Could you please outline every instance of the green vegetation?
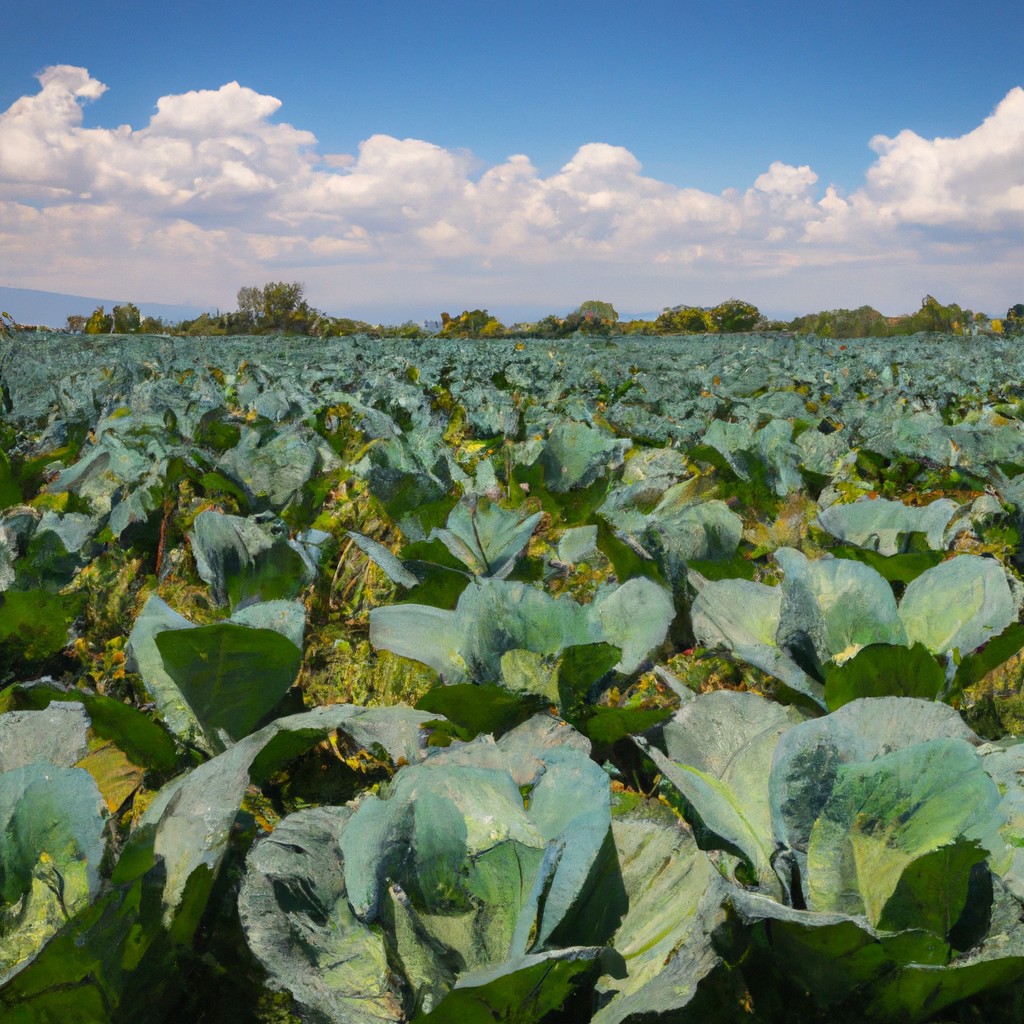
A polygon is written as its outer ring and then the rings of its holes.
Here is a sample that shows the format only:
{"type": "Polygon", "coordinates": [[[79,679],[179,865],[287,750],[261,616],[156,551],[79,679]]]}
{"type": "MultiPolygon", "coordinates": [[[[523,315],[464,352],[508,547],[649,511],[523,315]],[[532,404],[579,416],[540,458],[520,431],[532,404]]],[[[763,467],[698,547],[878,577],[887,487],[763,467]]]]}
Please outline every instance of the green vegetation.
{"type": "MultiPolygon", "coordinates": [[[[237,310],[230,312],[206,312],[195,318],[169,324],[152,317],[142,318],[138,307],[131,303],[115,306],[109,315],[99,306],[91,315],[73,314],[67,317],[67,330],[78,334],[165,334],[196,337],[284,334],[324,338],[362,335],[423,341],[435,336],[460,339],[531,338],[562,338],[579,336],[690,335],[783,332],[846,340],[861,338],[906,336],[922,332],[962,335],[1018,335],[1024,332],[1024,304],[1012,305],[1001,319],[925,296],[917,312],[887,317],[871,306],[828,310],[802,315],[788,321],[767,319],[753,303],[732,297],[714,306],[678,305],[666,308],[653,320],[622,320],[610,301],[591,299],[564,315],[550,314],[535,322],[505,325],[485,309],[465,309],[455,317],[443,311],[436,331],[410,321],[397,325],[375,325],[349,317],[333,316],[309,306],[300,282],[270,282],[260,286],[246,286],[237,291],[237,310]]],[[[22,329],[7,315],[6,331],[22,329]]]]}
{"type": "Polygon", "coordinates": [[[583,302],[559,337],[501,336],[487,310],[464,311],[427,344],[364,335],[348,344],[297,329],[311,315],[299,287],[273,285],[244,295],[249,336],[148,337],[9,333],[3,340],[5,410],[0,458],[0,1020],[26,1024],[187,1020],[564,1024],[913,1022],[1017,1024],[1024,1001],[1024,621],[1024,359],[1011,334],[837,338],[739,331],[757,311],[739,301],[667,312],[666,323],[707,327],[694,337],[628,334],[609,303],[583,302]]]}

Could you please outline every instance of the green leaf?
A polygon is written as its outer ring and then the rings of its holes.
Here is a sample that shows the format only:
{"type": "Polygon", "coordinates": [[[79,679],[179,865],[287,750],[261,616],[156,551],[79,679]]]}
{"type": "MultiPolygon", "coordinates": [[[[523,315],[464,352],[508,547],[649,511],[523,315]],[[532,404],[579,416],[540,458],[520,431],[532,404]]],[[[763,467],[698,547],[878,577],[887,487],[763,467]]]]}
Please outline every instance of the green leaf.
{"type": "Polygon", "coordinates": [[[588,710],[584,718],[583,727],[586,734],[597,744],[609,746],[630,735],[635,735],[646,731],[670,718],[673,712],[671,708],[615,707],[596,706],[588,710]]]}
{"type": "Polygon", "coordinates": [[[619,977],[603,976],[597,984],[600,1008],[593,1018],[593,1024],[619,1024],[655,1014],[666,1017],[682,1012],[700,993],[710,988],[719,998],[713,1001],[723,1007],[734,1005],[738,993],[728,993],[728,982],[721,978],[727,973],[710,937],[724,922],[723,897],[727,884],[684,827],[635,814],[613,819],[613,833],[629,908],[611,943],[625,960],[629,973],[619,977]]]}
{"type": "Polygon", "coordinates": [[[436,687],[419,699],[415,709],[444,716],[455,728],[455,733],[461,740],[469,740],[483,734],[490,734],[498,738],[544,708],[545,702],[543,696],[511,693],[506,689],[494,684],[456,684],[436,687]]]}
{"type": "Polygon", "coordinates": [[[724,849],[743,858],[762,886],[771,892],[780,892],[771,862],[775,847],[771,826],[768,781],[774,753],[782,737],[803,719],[797,711],[768,701],[756,695],[722,690],[700,695],[678,709],[670,720],[653,731],[649,740],[637,740],[662,774],[670,796],[681,803],[703,849],[724,849]]]}
{"type": "MultiPolygon", "coordinates": [[[[88,751],[88,731],[90,723],[82,707],[70,704],[55,704],[45,710],[13,710],[0,715],[0,774],[39,761],[46,761],[59,767],[72,768],[88,751]]],[[[7,692],[14,696],[20,695],[18,688],[7,692]]]]}
{"type": "Polygon", "coordinates": [[[981,680],[986,675],[1020,652],[1024,647],[1024,624],[1014,624],[1008,626],[999,634],[987,642],[980,650],[963,656],[954,677],[954,688],[960,690],[968,688],[981,680]]]}
{"type": "Polygon", "coordinates": [[[853,700],[864,697],[903,696],[932,700],[937,699],[945,687],[945,672],[933,654],[921,643],[908,648],[901,645],[873,644],[863,648],[849,660],[841,664],[831,664],[828,668],[825,683],[825,695],[828,708],[833,711],[853,700]]]}
{"type": "Polygon", "coordinates": [[[404,563],[389,550],[371,538],[362,535],[353,531],[346,531],[352,542],[364,552],[370,560],[382,570],[392,582],[407,588],[411,588],[419,585],[420,579],[406,567],[404,563]]]}
{"type": "Polygon", "coordinates": [[[66,596],[39,590],[18,591],[8,590],[0,595],[0,662],[27,673],[36,673],[66,646],[68,639],[68,630],[83,602],[81,595],[66,596]]]}
{"type": "Polygon", "coordinates": [[[846,559],[824,558],[812,560],[793,548],[780,548],[774,555],[785,574],[781,587],[782,599],[779,629],[776,638],[778,645],[798,660],[797,651],[801,655],[808,670],[817,675],[824,664],[838,655],[847,656],[864,646],[875,643],[901,644],[905,639],[904,628],[897,611],[895,598],[887,582],[869,567],[846,559]]]}
{"type": "Polygon", "coordinates": [[[402,1020],[398,980],[389,970],[384,938],[357,918],[345,898],[343,862],[337,834],[353,814],[348,807],[302,810],[282,820],[274,831],[251,850],[238,900],[238,911],[249,947],[279,984],[283,984],[299,1004],[319,1011],[327,1020],[358,1024],[402,1020]]]}
{"type": "Polygon", "coordinates": [[[26,706],[42,710],[49,707],[60,707],[54,702],[72,702],[81,704],[88,714],[90,724],[97,735],[113,742],[137,765],[165,771],[174,768],[178,761],[176,745],[167,731],[138,709],[107,696],[74,689],[64,690],[54,684],[37,683],[18,686],[18,697],[26,706]]]}
{"type": "Polygon", "coordinates": [[[780,630],[783,596],[782,588],[743,579],[726,579],[707,583],[701,587],[691,607],[691,620],[695,638],[701,645],[712,648],[725,647],[744,660],[782,681],[790,690],[818,705],[824,705],[822,686],[776,644],[776,635],[780,630]]]}
{"type": "Polygon", "coordinates": [[[622,464],[625,453],[631,446],[631,441],[617,439],[588,425],[570,420],[557,422],[546,439],[540,460],[544,470],[544,481],[548,490],[556,494],[587,487],[610,469],[622,464]]]}
{"type": "Polygon", "coordinates": [[[439,538],[454,557],[464,564],[476,575],[503,579],[507,577],[540,521],[542,512],[525,515],[522,511],[505,509],[487,499],[474,495],[467,495],[461,499],[449,515],[445,528],[432,530],[431,537],[439,538]]]}
{"type": "Polygon", "coordinates": [[[244,602],[277,600],[297,597],[312,577],[312,573],[300,553],[285,536],[273,535],[268,528],[252,520],[208,510],[196,516],[189,537],[199,576],[210,585],[214,601],[222,605],[230,602],[233,608],[244,602]]]}
{"type": "Polygon", "coordinates": [[[962,739],[934,739],[863,762],[839,765],[829,796],[810,834],[807,860],[810,909],[864,915],[872,925],[892,931],[921,927],[946,938],[965,905],[970,868],[991,853],[999,853],[1003,842],[998,834],[1000,795],[971,745],[962,739]]]}
{"type": "Polygon", "coordinates": [[[649,653],[664,642],[676,613],[672,597],[668,590],[651,580],[643,577],[629,580],[613,590],[598,593],[591,606],[591,617],[596,620],[598,637],[619,648],[622,654],[614,669],[627,675],[637,671],[649,653]]]}
{"type": "Polygon", "coordinates": [[[922,574],[909,584],[900,603],[899,614],[911,642],[921,642],[936,654],[957,650],[963,655],[972,652],[1016,621],[1020,602],[1011,590],[1005,571],[998,561],[973,555],[959,555],[922,574]]]}
{"type": "Polygon", "coordinates": [[[249,734],[280,700],[295,681],[302,658],[301,650],[290,640],[273,630],[251,628],[231,623],[222,623],[185,630],[170,630],[156,634],[155,641],[166,671],[177,686],[207,733],[215,737],[222,729],[233,741],[249,734]]]}
{"type": "MultiPolygon", "coordinates": [[[[825,717],[805,721],[793,727],[780,740],[773,757],[769,785],[773,841],[781,846],[779,868],[783,862],[797,870],[802,885],[806,888],[807,871],[806,858],[812,831],[830,797],[840,771],[847,765],[869,765],[879,758],[933,740],[957,739],[976,746],[980,741],[953,709],[941,703],[906,697],[881,697],[853,700],[825,717]]],[[[805,902],[810,899],[806,890],[803,895],[805,902]]]]}
{"type": "Polygon", "coordinates": [[[25,967],[68,919],[83,910],[100,888],[99,867],[106,846],[104,802],[91,776],[81,769],[57,767],[42,760],[0,773],[0,986],[25,967]]]}
{"type": "Polygon", "coordinates": [[[163,659],[156,643],[156,636],[166,631],[194,629],[194,625],[172,609],[158,596],[152,594],[139,613],[132,628],[126,647],[126,667],[140,675],[164,722],[172,733],[186,742],[201,745],[207,750],[210,744],[203,736],[202,729],[193,711],[184,698],[178,686],[165,669],[163,659]]]}
{"type": "Polygon", "coordinates": [[[939,564],[943,559],[943,553],[939,551],[930,551],[899,553],[887,556],[866,548],[860,548],[847,545],[840,545],[829,549],[829,553],[836,557],[849,559],[861,562],[873,569],[889,582],[909,583],[928,570],[939,564]]]}
{"type": "Polygon", "coordinates": [[[435,1010],[414,1018],[416,1024],[491,1024],[499,1020],[508,1024],[533,1024],[564,1005],[574,990],[580,987],[588,975],[598,974],[603,960],[608,960],[608,952],[598,946],[557,950],[514,958],[496,967],[484,968],[464,974],[435,1010]]]}
{"type": "Polygon", "coordinates": [[[558,671],[558,687],[562,706],[568,708],[579,702],[583,702],[593,686],[613,669],[620,659],[621,655],[619,648],[604,642],[570,646],[565,650],[560,661],[558,671]]]}
{"type": "Polygon", "coordinates": [[[822,528],[841,541],[877,552],[880,556],[893,556],[901,553],[903,537],[912,533],[920,533],[926,535],[928,546],[939,552],[945,547],[944,538],[945,531],[957,508],[956,502],[942,498],[921,507],[910,506],[884,498],[869,498],[864,496],[851,503],[835,504],[818,512],[818,522],[822,528]]]}

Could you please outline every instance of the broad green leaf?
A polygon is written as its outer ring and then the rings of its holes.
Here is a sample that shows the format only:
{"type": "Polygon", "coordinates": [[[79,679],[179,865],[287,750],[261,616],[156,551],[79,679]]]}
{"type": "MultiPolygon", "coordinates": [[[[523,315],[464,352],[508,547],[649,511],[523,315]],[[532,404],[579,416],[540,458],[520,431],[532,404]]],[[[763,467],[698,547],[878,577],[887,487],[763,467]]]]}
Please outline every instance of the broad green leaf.
{"type": "MultiPolygon", "coordinates": [[[[167,731],[145,713],[132,706],[107,696],[73,688],[65,690],[56,684],[41,681],[16,687],[16,700],[28,707],[53,711],[65,707],[83,707],[88,715],[87,722],[97,735],[113,742],[137,765],[166,771],[174,768],[178,761],[176,744],[167,731]]],[[[54,743],[50,760],[65,744],[54,743]]],[[[0,739],[0,750],[4,745],[0,739]]]]}
{"type": "Polygon", "coordinates": [[[0,594],[0,662],[26,673],[35,671],[61,651],[68,642],[68,630],[82,603],[79,595],[52,594],[42,590],[8,590],[0,594]]]}
{"type": "Polygon", "coordinates": [[[862,497],[852,503],[836,504],[821,510],[818,515],[818,522],[822,528],[841,541],[868,548],[884,556],[897,555],[901,550],[901,539],[912,532],[926,535],[929,546],[935,550],[943,550],[945,531],[958,507],[955,502],[941,498],[925,506],[915,507],[884,498],[862,497]]]}
{"type": "Polygon", "coordinates": [[[1006,572],[996,560],[973,555],[959,555],[922,574],[909,584],[900,603],[899,614],[910,642],[921,642],[936,654],[956,650],[963,654],[972,652],[1016,621],[1020,606],[1020,597],[1011,590],[1006,572]]]}
{"type": "Polygon", "coordinates": [[[440,538],[452,555],[464,564],[476,575],[504,579],[511,571],[517,559],[528,543],[542,516],[540,511],[527,516],[521,511],[505,509],[487,499],[474,495],[467,495],[461,499],[450,514],[444,529],[435,529],[430,536],[440,538]]]}
{"type": "Polygon", "coordinates": [[[93,777],[109,812],[115,815],[128,798],[142,786],[145,774],[144,769],[131,761],[124,752],[110,741],[97,743],[75,766],[85,770],[93,777]]]}
{"type": "Polygon", "coordinates": [[[196,516],[189,537],[199,576],[210,585],[214,601],[221,605],[229,603],[234,607],[244,602],[265,601],[297,597],[314,575],[300,553],[289,541],[286,533],[274,535],[270,524],[208,510],[196,516]]]}
{"type": "Polygon", "coordinates": [[[218,461],[218,466],[223,472],[243,486],[248,494],[269,504],[273,509],[281,509],[298,494],[314,473],[318,465],[318,453],[311,443],[295,428],[286,429],[267,438],[259,429],[244,428],[238,444],[224,453],[218,461]]]}
{"type": "Polygon", "coordinates": [[[373,646],[422,663],[438,672],[446,682],[457,682],[466,677],[466,666],[460,652],[465,642],[466,623],[457,610],[451,611],[417,604],[387,606],[371,609],[369,617],[369,638],[373,646]]]}
{"type": "Polygon", "coordinates": [[[742,536],[743,520],[721,500],[713,499],[675,508],[662,501],[649,516],[644,534],[645,545],[652,551],[665,577],[678,586],[685,581],[685,569],[690,562],[727,561],[735,555],[742,536]]]}
{"type": "Polygon", "coordinates": [[[872,925],[892,931],[921,927],[947,938],[965,905],[970,868],[990,853],[999,854],[1002,841],[997,834],[999,791],[985,772],[973,747],[963,739],[934,739],[859,763],[839,765],[830,793],[810,834],[807,860],[810,909],[864,915],[872,925]],[[931,893],[928,902],[920,900],[921,892],[931,893]]]}
{"type": "Polygon", "coordinates": [[[863,648],[850,659],[840,664],[833,663],[828,667],[825,683],[825,695],[828,708],[833,711],[853,700],[864,697],[902,696],[933,700],[941,694],[945,685],[945,672],[932,653],[920,643],[909,647],[887,644],[873,644],[863,648]]]}
{"type": "Polygon", "coordinates": [[[0,773],[0,987],[24,968],[67,920],[85,908],[100,888],[100,864],[106,846],[104,805],[92,776],[78,768],[57,767],[42,760],[0,773]]]}
{"type": "Polygon", "coordinates": [[[41,760],[62,768],[70,768],[88,752],[88,732],[90,721],[80,705],[54,703],[44,710],[16,710],[0,715],[0,774],[41,760]]]}
{"type": "Polygon", "coordinates": [[[1024,903],[1024,746],[1015,737],[1000,743],[983,745],[980,749],[983,767],[997,785],[1001,794],[1000,813],[1004,821],[1000,829],[1007,846],[1007,858],[994,866],[1016,898],[1024,903]]]}
{"type": "Polygon", "coordinates": [[[559,540],[557,550],[558,560],[564,564],[573,565],[586,561],[597,553],[598,529],[597,525],[589,525],[569,528],[564,532],[559,540]]]}
{"type": "Polygon", "coordinates": [[[273,631],[288,639],[298,648],[302,647],[305,628],[306,610],[301,601],[283,600],[275,600],[251,604],[234,612],[227,621],[231,623],[256,629],[264,629],[273,631]]]}
{"type": "Polygon", "coordinates": [[[723,899],[726,883],[706,855],[698,849],[691,835],[682,826],[637,815],[613,819],[613,834],[630,907],[611,943],[626,961],[626,976],[615,978],[606,975],[597,982],[601,1007],[593,1018],[594,1024],[613,1024],[640,1019],[647,1015],[678,1013],[693,1001],[698,992],[708,987],[718,988],[717,979],[727,971],[712,944],[711,935],[724,921],[723,899]]]}
{"type": "Polygon", "coordinates": [[[783,595],[781,588],[741,579],[726,579],[708,582],[701,586],[691,608],[691,618],[694,634],[699,643],[708,647],[724,647],[752,665],[779,679],[791,690],[823,707],[824,703],[822,685],[779,648],[775,638],[780,630],[783,595]]]}
{"type": "Polygon", "coordinates": [[[935,739],[958,739],[976,746],[981,742],[952,708],[937,702],[905,697],[880,697],[854,700],[825,717],[801,722],[781,737],[773,758],[769,782],[772,834],[781,851],[775,867],[787,885],[790,868],[797,868],[801,885],[806,889],[806,857],[812,831],[830,797],[842,765],[869,764],[877,758],[935,739]]]}
{"type": "Polygon", "coordinates": [[[595,706],[587,710],[582,726],[586,734],[597,744],[607,747],[630,735],[635,735],[646,731],[670,718],[673,712],[671,708],[657,707],[617,707],[595,706]]]}
{"type": "Polygon", "coordinates": [[[434,687],[416,703],[417,710],[443,715],[446,720],[456,727],[460,739],[469,740],[481,734],[489,734],[499,737],[542,709],[545,703],[544,698],[534,695],[513,694],[503,687],[492,684],[457,684],[434,687]]]}
{"type": "Polygon", "coordinates": [[[346,898],[343,861],[337,835],[353,814],[347,807],[302,810],[283,819],[271,834],[255,845],[247,860],[247,868],[238,899],[239,914],[249,947],[277,983],[287,988],[298,1003],[330,1021],[348,1024],[376,1024],[404,1019],[397,976],[390,972],[384,938],[356,917],[346,898]]]}
{"type": "Polygon", "coordinates": [[[596,974],[610,957],[607,949],[600,947],[572,947],[516,957],[494,967],[481,968],[462,975],[441,1003],[431,1012],[414,1018],[418,1024],[490,1024],[498,1020],[512,1024],[533,1024],[560,1008],[587,976],[596,974]]]}
{"type": "Polygon", "coordinates": [[[156,636],[168,630],[191,630],[195,625],[173,610],[159,596],[151,595],[136,619],[126,646],[126,667],[140,675],[162,718],[171,732],[186,742],[207,746],[208,742],[203,736],[202,728],[178,687],[165,668],[162,656],[156,644],[156,636]]]}
{"type": "Polygon", "coordinates": [[[626,451],[631,447],[631,441],[618,439],[583,423],[568,420],[557,423],[545,440],[540,460],[544,470],[544,481],[548,490],[558,494],[588,486],[609,470],[621,466],[626,451]]]}
{"type": "Polygon", "coordinates": [[[263,778],[336,729],[351,735],[357,744],[364,749],[379,741],[392,759],[417,757],[419,726],[430,720],[428,715],[405,708],[362,708],[351,705],[334,705],[277,720],[241,740],[228,750],[162,788],[141,819],[140,830],[152,829],[154,853],[162,859],[166,880],[162,889],[166,918],[173,918],[192,875],[202,869],[215,877],[226,851],[226,838],[237,815],[251,773],[263,778]],[[299,744],[286,742],[295,735],[299,744]]]}
{"type": "Polygon", "coordinates": [[[861,562],[873,569],[889,582],[909,583],[928,570],[939,564],[943,558],[942,551],[915,551],[886,556],[869,549],[845,545],[829,548],[829,553],[838,558],[845,558],[861,562]]]}
{"type": "Polygon", "coordinates": [[[599,593],[591,606],[598,628],[595,636],[620,649],[621,656],[615,670],[629,675],[636,671],[650,652],[664,641],[675,615],[675,609],[671,594],[652,580],[644,578],[633,578],[612,590],[599,593]]]}
{"type": "Polygon", "coordinates": [[[962,657],[954,678],[954,686],[961,690],[971,686],[980,681],[986,675],[1024,649],[1024,624],[1013,624],[987,642],[980,650],[962,657]]]}
{"type": "MultiPolygon", "coordinates": [[[[865,1015],[865,1001],[875,989],[882,989],[908,965],[945,965],[949,958],[949,946],[938,936],[924,931],[906,931],[892,935],[876,931],[863,919],[838,914],[793,909],[760,895],[734,889],[727,900],[744,924],[753,929],[751,948],[755,955],[762,950],[767,956],[767,964],[750,963],[751,971],[782,975],[799,991],[811,994],[817,1004],[838,1014],[845,1010],[857,1021],[865,1015]]],[[[872,1018],[891,1021],[899,1015],[876,1017],[872,1018]]]]}
{"type": "Polygon", "coordinates": [[[301,650],[290,640],[273,630],[252,628],[232,623],[221,623],[184,630],[169,630],[155,635],[156,646],[163,660],[164,669],[175,683],[211,739],[223,733],[233,741],[248,735],[275,706],[294,682],[301,662],[301,650]]]}
{"type": "Polygon", "coordinates": [[[592,687],[608,673],[614,669],[621,656],[619,649],[608,643],[600,642],[573,646],[566,649],[558,665],[558,687],[563,707],[572,707],[575,703],[584,701],[592,687]]]}
{"type": "Polygon", "coordinates": [[[540,697],[552,704],[557,704],[559,699],[558,674],[558,666],[554,659],[523,649],[513,649],[503,654],[500,664],[501,680],[506,687],[515,693],[532,695],[540,697]]]}
{"type": "Polygon", "coordinates": [[[781,737],[803,719],[797,711],[768,701],[756,695],[722,690],[700,695],[678,709],[670,720],[653,730],[649,741],[637,741],[654,762],[667,784],[681,802],[700,844],[706,849],[724,849],[743,858],[761,886],[776,893],[779,886],[770,861],[776,847],[771,828],[768,780],[774,753],[781,737]]]}
{"type": "MultiPolygon", "coordinates": [[[[543,963],[582,959],[593,970],[624,906],[606,874],[616,861],[610,845],[609,777],[580,750],[581,737],[562,737],[545,720],[534,720],[507,734],[499,745],[489,738],[443,751],[401,769],[377,795],[366,795],[353,810],[323,808],[291,815],[251,850],[239,908],[250,945],[277,983],[286,987],[304,1008],[330,1021],[404,1020],[425,1013],[463,1013],[468,991],[504,1013],[525,1011],[532,998],[523,984],[537,985],[543,963]],[[584,957],[572,935],[593,939],[584,957]]],[[[540,998],[560,1006],[568,991],[545,983],[540,998]]]]}
{"type": "Polygon", "coordinates": [[[848,657],[864,646],[876,643],[901,644],[906,639],[892,590],[884,579],[868,566],[845,559],[821,558],[812,561],[794,548],[780,548],[774,555],[785,575],[780,587],[782,594],[779,629],[776,638],[778,645],[796,659],[800,655],[814,672],[820,673],[822,665],[838,656],[848,657]]]}
{"type": "MultiPolygon", "coordinates": [[[[901,1019],[916,1021],[931,1019],[945,1007],[983,992],[997,992],[1020,978],[1024,971],[1024,932],[1020,924],[1020,903],[997,885],[994,902],[989,912],[989,930],[983,944],[949,963],[910,963],[876,982],[871,1002],[865,1008],[872,1018],[882,1021],[901,1019]]],[[[1007,987],[1007,1001],[1013,997],[1007,987]]]]}

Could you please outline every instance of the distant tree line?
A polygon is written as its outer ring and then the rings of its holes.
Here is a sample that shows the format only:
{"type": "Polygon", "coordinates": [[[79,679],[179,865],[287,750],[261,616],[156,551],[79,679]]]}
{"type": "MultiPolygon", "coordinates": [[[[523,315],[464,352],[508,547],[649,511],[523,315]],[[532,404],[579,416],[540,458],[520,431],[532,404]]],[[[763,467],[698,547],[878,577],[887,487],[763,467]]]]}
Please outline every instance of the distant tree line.
{"type": "Polygon", "coordinates": [[[612,303],[590,299],[562,317],[553,313],[535,322],[522,322],[506,326],[484,309],[463,310],[458,316],[441,313],[439,331],[408,321],[399,325],[374,325],[358,319],[331,316],[308,305],[301,282],[270,282],[264,285],[242,287],[237,294],[236,311],[208,313],[172,324],[153,317],[143,317],[134,302],[114,306],[109,314],[99,305],[90,316],[74,315],[67,317],[67,330],[91,334],[157,333],[190,336],[289,334],[324,338],[359,334],[415,340],[435,336],[454,338],[546,337],[705,334],[745,333],[755,331],[790,332],[839,339],[908,335],[924,331],[967,335],[986,334],[1024,336],[1024,302],[1010,307],[1004,318],[992,318],[953,303],[945,306],[929,294],[914,313],[889,318],[871,306],[829,310],[803,315],[789,321],[766,319],[752,303],[732,297],[712,307],[681,304],[666,308],[655,320],[621,320],[612,303]]]}

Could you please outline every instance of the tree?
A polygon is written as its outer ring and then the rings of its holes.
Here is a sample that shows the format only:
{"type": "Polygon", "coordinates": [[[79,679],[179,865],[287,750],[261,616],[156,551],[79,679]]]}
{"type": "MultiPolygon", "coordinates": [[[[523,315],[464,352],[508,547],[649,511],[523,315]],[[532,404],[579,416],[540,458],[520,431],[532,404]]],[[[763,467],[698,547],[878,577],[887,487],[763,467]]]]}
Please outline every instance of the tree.
{"type": "Polygon", "coordinates": [[[716,329],[709,312],[699,307],[680,305],[663,311],[655,321],[655,331],[660,334],[688,334],[711,333],[716,329]]]}
{"type": "Polygon", "coordinates": [[[310,307],[304,299],[304,286],[299,282],[269,282],[261,288],[253,286],[241,288],[236,295],[242,320],[261,333],[277,332],[309,334],[322,314],[310,307]]]}
{"type": "Polygon", "coordinates": [[[593,317],[611,323],[615,323],[619,320],[619,315],[611,303],[598,300],[587,300],[580,305],[576,311],[579,314],[584,317],[593,317]]]}
{"type": "Polygon", "coordinates": [[[139,333],[141,324],[141,317],[139,307],[132,303],[114,306],[112,311],[113,319],[113,333],[123,334],[130,333],[139,333]]]}
{"type": "Polygon", "coordinates": [[[483,336],[490,337],[501,336],[506,328],[486,310],[477,309],[471,311],[466,309],[457,317],[451,317],[446,313],[441,313],[442,325],[440,336],[447,337],[475,338],[483,336]]]}
{"type": "Polygon", "coordinates": [[[71,314],[67,316],[66,330],[71,333],[81,333],[85,331],[88,320],[86,316],[78,314],[71,314]]]}
{"type": "Polygon", "coordinates": [[[96,308],[88,319],[85,326],[85,333],[90,334],[96,334],[111,333],[114,323],[114,317],[105,313],[105,308],[101,305],[96,308]]]}
{"type": "Polygon", "coordinates": [[[966,331],[973,320],[972,310],[965,310],[955,303],[945,306],[931,295],[926,295],[922,300],[920,310],[908,318],[908,325],[911,333],[920,331],[946,333],[962,333],[966,331]]]}
{"type": "Polygon", "coordinates": [[[742,300],[730,298],[713,308],[710,312],[710,319],[719,333],[735,333],[748,332],[754,329],[761,318],[760,313],[756,306],[742,300]]]}
{"type": "Polygon", "coordinates": [[[806,315],[796,318],[787,325],[790,330],[806,333],[813,333],[821,337],[844,339],[883,336],[890,333],[888,321],[878,310],[870,306],[865,305],[854,309],[835,309],[806,315]]]}
{"type": "Polygon", "coordinates": [[[1003,334],[1009,336],[1024,336],[1024,303],[1017,303],[1009,308],[1003,322],[1003,334]]]}

